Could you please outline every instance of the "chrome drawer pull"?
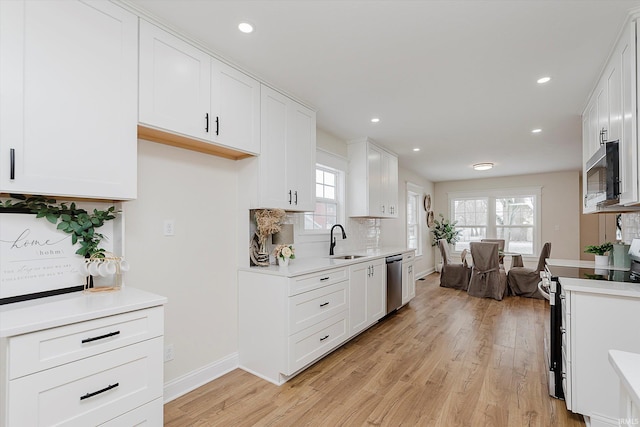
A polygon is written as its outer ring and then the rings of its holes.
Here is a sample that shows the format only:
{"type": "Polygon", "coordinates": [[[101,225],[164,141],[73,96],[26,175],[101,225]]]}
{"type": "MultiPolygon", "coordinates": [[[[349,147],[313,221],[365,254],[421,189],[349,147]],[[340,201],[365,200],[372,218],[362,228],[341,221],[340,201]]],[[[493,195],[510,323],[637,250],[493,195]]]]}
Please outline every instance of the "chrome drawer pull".
{"type": "Polygon", "coordinates": [[[86,343],[94,341],[111,337],[120,334],[120,331],[114,331],[116,332],[111,332],[104,335],[99,336],[95,337],[88,338],[81,341],[83,344],[86,343]]]}
{"type": "Polygon", "coordinates": [[[320,304],[320,307],[323,307],[329,305],[329,302],[325,302],[325,303],[320,304]]]}
{"type": "Polygon", "coordinates": [[[325,278],[320,278],[320,281],[324,281],[329,280],[330,277],[323,277],[325,278]]]}
{"type": "Polygon", "coordinates": [[[320,341],[322,341],[326,340],[329,336],[330,335],[327,335],[322,338],[320,338],[320,341]]]}
{"type": "Polygon", "coordinates": [[[100,390],[90,393],[88,393],[80,397],[80,401],[97,395],[110,390],[119,386],[119,382],[114,384],[110,385],[100,390]]]}

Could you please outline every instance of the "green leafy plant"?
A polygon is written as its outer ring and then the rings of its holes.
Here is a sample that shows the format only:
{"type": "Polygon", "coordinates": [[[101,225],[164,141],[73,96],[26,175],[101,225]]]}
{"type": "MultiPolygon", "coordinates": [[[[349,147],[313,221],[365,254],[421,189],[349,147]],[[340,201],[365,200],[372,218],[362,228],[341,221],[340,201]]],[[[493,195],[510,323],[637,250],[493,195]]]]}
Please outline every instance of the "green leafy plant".
{"type": "Polygon", "coordinates": [[[586,246],[584,252],[602,256],[613,250],[613,245],[611,242],[607,242],[600,245],[592,245],[586,246]]]}
{"type": "Polygon", "coordinates": [[[40,196],[26,196],[18,194],[10,194],[11,198],[0,204],[0,210],[19,210],[35,214],[37,218],[44,218],[53,224],[57,224],[57,229],[71,234],[72,244],[80,243],[80,247],[75,253],[84,257],[101,258],[105,257],[105,249],[98,247],[104,236],[95,231],[107,221],[115,218],[116,207],[112,206],[105,210],[94,209],[91,214],[84,209],[79,208],[73,202],[68,205],[64,202],[58,203],[53,199],[40,196]]]}
{"type": "Polygon", "coordinates": [[[448,219],[444,218],[443,214],[439,214],[440,220],[435,219],[431,231],[433,235],[433,239],[432,246],[436,246],[439,239],[444,239],[450,244],[456,243],[459,239],[461,231],[454,228],[457,223],[457,221],[450,222],[448,219]]]}

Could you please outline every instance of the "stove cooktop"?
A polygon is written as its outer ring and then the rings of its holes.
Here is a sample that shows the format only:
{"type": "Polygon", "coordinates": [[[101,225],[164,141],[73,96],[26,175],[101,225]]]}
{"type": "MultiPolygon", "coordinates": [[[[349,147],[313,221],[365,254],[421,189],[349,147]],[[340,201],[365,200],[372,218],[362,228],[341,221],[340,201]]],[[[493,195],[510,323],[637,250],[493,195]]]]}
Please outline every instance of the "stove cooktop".
{"type": "Polygon", "coordinates": [[[584,268],[548,265],[547,268],[553,277],[563,277],[584,279],[623,282],[636,283],[640,283],[640,274],[627,271],[590,268],[584,268]]]}

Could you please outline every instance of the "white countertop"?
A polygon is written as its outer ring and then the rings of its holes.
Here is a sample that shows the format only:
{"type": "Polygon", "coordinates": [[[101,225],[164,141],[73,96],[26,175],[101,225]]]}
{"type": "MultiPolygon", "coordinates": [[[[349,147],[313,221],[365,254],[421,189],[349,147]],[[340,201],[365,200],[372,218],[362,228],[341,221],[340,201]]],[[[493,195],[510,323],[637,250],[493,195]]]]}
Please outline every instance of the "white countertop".
{"type": "Polygon", "coordinates": [[[43,298],[8,304],[0,306],[0,338],[7,337],[68,324],[84,321],[99,317],[103,317],[165,304],[168,298],[130,287],[125,287],[118,291],[89,293],[82,292],[75,292],[43,298]]]}
{"type": "MultiPolygon", "coordinates": [[[[577,278],[565,277],[560,276],[559,279],[563,289],[569,291],[629,297],[636,298],[640,298],[640,284],[605,280],[594,280],[577,278]]],[[[547,265],[569,267],[596,269],[595,262],[591,261],[562,259],[554,259],[548,258],[546,261],[547,265]]],[[[618,271],[625,271],[629,269],[611,266],[605,267],[598,266],[597,269],[602,269],[618,271]]]]}
{"type": "Polygon", "coordinates": [[[640,407],[640,354],[639,354],[616,350],[609,350],[609,361],[618,375],[622,384],[625,388],[628,394],[634,402],[634,404],[640,407]]]}
{"type": "Polygon", "coordinates": [[[373,249],[361,251],[351,251],[343,254],[337,253],[333,256],[348,255],[359,255],[363,257],[349,260],[332,258],[328,256],[322,257],[318,257],[296,258],[289,261],[289,265],[285,267],[281,267],[277,265],[271,265],[267,267],[240,267],[239,270],[288,277],[293,277],[325,270],[333,268],[337,268],[398,254],[403,254],[409,252],[414,252],[414,249],[401,248],[395,247],[389,247],[387,248],[373,249]]]}

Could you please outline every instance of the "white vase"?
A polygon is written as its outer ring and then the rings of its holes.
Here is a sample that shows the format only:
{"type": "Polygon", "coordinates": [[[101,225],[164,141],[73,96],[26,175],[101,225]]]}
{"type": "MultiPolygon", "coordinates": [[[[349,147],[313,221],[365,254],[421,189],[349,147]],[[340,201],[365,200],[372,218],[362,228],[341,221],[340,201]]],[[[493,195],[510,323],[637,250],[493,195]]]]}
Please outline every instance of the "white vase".
{"type": "Polygon", "coordinates": [[[286,258],[278,257],[278,262],[280,267],[284,267],[288,266],[289,262],[289,258],[286,258]]]}
{"type": "Polygon", "coordinates": [[[609,264],[609,256],[607,255],[595,255],[595,266],[608,266],[609,264]]]}

